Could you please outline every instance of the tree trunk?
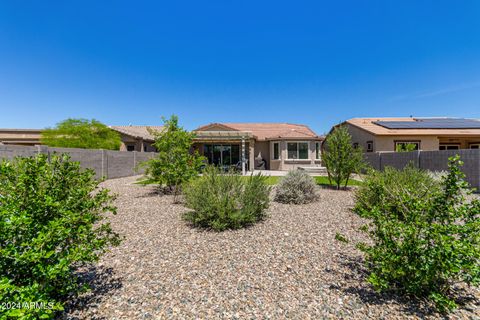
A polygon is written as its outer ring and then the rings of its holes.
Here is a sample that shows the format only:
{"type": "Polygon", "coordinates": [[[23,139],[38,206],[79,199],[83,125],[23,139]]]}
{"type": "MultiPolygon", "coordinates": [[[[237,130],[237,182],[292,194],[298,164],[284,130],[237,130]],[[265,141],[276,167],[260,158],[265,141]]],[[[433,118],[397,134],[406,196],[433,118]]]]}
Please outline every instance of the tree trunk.
{"type": "Polygon", "coordinates": [[[349,177],[351,176],[347,176],[345,184],[344,189],[347,190],[347,186],[349,181],[349,177]]]}

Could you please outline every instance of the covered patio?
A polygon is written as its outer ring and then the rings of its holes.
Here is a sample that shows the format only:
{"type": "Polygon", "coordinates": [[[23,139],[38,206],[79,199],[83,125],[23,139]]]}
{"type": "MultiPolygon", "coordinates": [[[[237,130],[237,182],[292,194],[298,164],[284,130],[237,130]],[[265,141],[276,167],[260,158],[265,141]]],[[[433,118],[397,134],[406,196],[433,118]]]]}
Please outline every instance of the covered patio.
{"type": "Polygon", "coordinates": [[[239,131],[196,131],[196,136],[193,147],[196,150],[202,155],[206,157],[209,164],[213,164],[227,170],[232,168],[241,169],[243,175],[245,175],[247,171],[251,171],[251,166],[254,162],[254,139],[251,132],[239,131]]]}

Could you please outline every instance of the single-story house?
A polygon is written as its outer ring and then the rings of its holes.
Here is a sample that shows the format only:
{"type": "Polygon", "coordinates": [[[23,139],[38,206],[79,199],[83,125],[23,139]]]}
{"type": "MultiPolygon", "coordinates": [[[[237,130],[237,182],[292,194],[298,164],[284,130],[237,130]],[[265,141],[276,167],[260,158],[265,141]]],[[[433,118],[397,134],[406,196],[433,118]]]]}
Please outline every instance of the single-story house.
{"type": "Polygon", "coordinates": [[[0,145],[15,145],[32,146],[40,144],[41,129],[0,129],[0,145]]]}
{"type": "Polygon", "coordinates": [[[126,151],[149,152],[155,152],[156,150],[153,145],[154,141],[154,137],[150,131],[159,131],[163,130],[163,126],[137,126],[129,125],[127,126],[110,126],[110,128],[120,133],[122,142],[120,149],[120,151],[126,151]]]}
{"type": "Polygon", "coordinates": [[[352,143],[356,146],[360,146],[367,152],[397,151],[398,146],[409,144],[413,144],[415,149],[428,151],[441,150],[472,149],[480,149],[480,120],[474,119],[452,118],[426,118],[406,117],[404,118],[355,118],[345,121],[337,126],[345,125],[352,137],[352,143]]]}
{"type": "Polygon", "coordinates": [[[287,170],[303,166],[320,166],[321,160],[321,144],[324,139],[305,125],[285,123],[213,123],[199,127],[194,132],[196,136],[193,148],[206,157],[209,163],[225,167],[236,166],[242,166],[242,158],[246,160],[244,170],[262,169],[271,170],[287,170]]]}

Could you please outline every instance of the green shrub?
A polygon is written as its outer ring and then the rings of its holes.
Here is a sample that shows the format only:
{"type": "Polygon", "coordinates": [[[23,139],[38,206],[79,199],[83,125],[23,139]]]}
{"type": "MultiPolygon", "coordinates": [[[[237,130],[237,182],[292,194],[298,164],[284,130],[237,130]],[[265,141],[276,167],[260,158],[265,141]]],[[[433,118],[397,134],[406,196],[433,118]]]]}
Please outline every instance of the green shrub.
{"type": "Polygon", "coordinates": [[[112,231],[103,214],[107,212],[115,213],[116,208],[112,206],[113,197],[108,190],[98,188],[98,182],[93,179],[94,172],[81,170],[78,163],[69,161],[69,156],[52,156],[50,162],[44,154],[29,158],[18,158],[9,162],[0,162],[0,304],[9,306],[13,304],[16,308],[0,310],[1,319],[20,318],[24,319],[53,318],[56,311],[63,309],[63,303],[66,298],[85,289],[76,278],[74,273],[77,267],[84,263],[95,262],[108,246],[119,244],[119,236],[112,231]],[[33,308],[33,304],[44,307],[33,308]],[[19,303],[23,304],[18,308],[19,303]]]}
{"type": "Polygon", "coordinates": [[[309,174],[302,170],[292,170],[287,173],[287,175],[281,179],[275,190],[275,201],[283,203],[287,203],[300,204],[308,203],[313,201],[317,198],[316,189],[316,185],[315,181],[309,174]]]}
{"type": "Polygon", "coordinates": [[[265,217],[265,212],[269,204],[269,198],[270,188],[267,184],[265,176],[257,175],[252,175],[245,179],[240,175],[231,173],[223,174],[218,171],[215,167],[207,167],[202,176],[189,182],[184,189],[186,205],[194,211],[185,214],[185,219],[195,225],[220,231],[227,229],[238,229],[261,220],[265,217]]]}
{"type": "Polygon", "coordinates": [[[355,205],[355,211],[360,214],[368,215],[372,208],[382,203],[384,207],[390,207],[392,211],[399,210],[398,215],[402,214],[403,207],[402,203],[406,201],[411,201],[412,198],[416,200],[428,199],[435,193],[441,190],[441,180],[433,177],[430,172],[419,169],[411,164],[400,170],[391,167],[387,167],[382,171],[370,170],[365,177],[363,182],[355,193],[356,204],[355,205]]]}
{"type": "MultiPolygon", "coordinates": [[[[377,290],[392,290],[416,297],[425,297],[434,303],[440,311],[447,311],[456,307],[455,298],[452,287],[455,283],[464,282],[470,285],[478,285],[480,281],[480,203],[478,199],[467,201],[463,191],[468,187],[459,168],[462,163],[457,156],[449,160],[449,173],[443,180],[441,190],[424,190],[431,182],[417,184],[418,191],[414,190],[414,182],[427,180],[422,173],[417,172],[418,176],[399,181],[397,187],[393,187],[394,181],[390,180],[393,172],[380,173],[361,188],[368,188],[373,202],[369,206],[360,205],[356,208],[363,216],[370,219],[370,223],[362,228],[370,236],[372,244],[359,244],[359,248],[366,253],[366,265],[369,270],[369,281],[377,290]],[[387,189],[384,181],[389,181],[387,189]],[[372,196],[378,192],[380,197],[372,196]]],[[[393,175],[401,176],[406,173],[394,173],[393,175]]],[[[410,167],[405,172],[415,172],[410,167]]]]}

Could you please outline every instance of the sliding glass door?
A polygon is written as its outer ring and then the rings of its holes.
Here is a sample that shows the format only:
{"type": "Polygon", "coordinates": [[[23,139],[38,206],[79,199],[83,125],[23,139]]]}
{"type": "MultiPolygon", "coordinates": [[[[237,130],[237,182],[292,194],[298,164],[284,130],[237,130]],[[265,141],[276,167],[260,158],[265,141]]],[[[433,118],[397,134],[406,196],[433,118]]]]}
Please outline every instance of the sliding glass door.
{"type": "Polygon", "coordinates": [[[228,167],[233,166],[238,164],[241,159],[240,149],[240,145],[230,144],[204,144],[204,155],[208,160],[208,164],[213,164],[217,166],[228,167]]]}

